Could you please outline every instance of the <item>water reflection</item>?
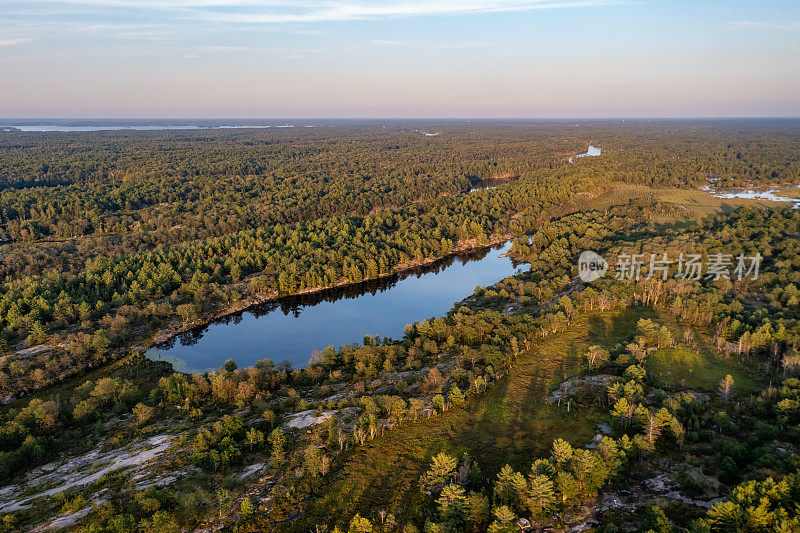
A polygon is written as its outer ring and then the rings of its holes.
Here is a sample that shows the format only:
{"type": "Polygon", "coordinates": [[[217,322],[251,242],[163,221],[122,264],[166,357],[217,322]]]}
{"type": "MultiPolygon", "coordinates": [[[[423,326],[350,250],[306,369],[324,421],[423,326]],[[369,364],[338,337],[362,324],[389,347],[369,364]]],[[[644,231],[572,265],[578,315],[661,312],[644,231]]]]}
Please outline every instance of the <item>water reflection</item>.
{"type": "Polygon", "coordinates": [[[502,185],[519,180],[519,176],[509,176],[511,177],[495,178],[489,178],[481,180],[475,184],[473,186],[468,192],[473,192],[486,189],[494,189],[502,185]]]}
{"type": "Polygon", "coordinates": [[[582,158],[580,157],[586,157],[601,156],[601,148],[589,145],[587,152],[568,157],[568,162],[572,164],[574,157],[582,158]]]}
{"type": "Polygon", "coordinates": [[[177,370],[202,371],[218,367],[230,356],[241,365],[249,365],[268,357],[276,361],[288,360],[296,367],[305,365],[314,351],[330,345],[337,346],[361,341],[365,334],[401,338],[406,324],[445,314],[455,302],[469,295],[476,285],[488,285],[515,273],[517,266],[509,258],[501,257],[510,247],[510,243],[499,247],[454,256],[406,273],[313,294],[288,297],[227,316],[208,325],[190,330],[148,351],[149,358],[171,361],[177,370]]]}

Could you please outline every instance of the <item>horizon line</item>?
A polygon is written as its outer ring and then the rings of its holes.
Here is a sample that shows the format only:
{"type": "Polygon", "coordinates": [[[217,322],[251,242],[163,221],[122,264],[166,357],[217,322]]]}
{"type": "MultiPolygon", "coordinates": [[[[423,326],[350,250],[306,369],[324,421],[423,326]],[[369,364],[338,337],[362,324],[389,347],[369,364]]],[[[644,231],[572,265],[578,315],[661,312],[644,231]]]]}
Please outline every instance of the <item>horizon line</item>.
{"type": "Polygon", "coordinates": [[[103,117],[80,116],[66,117],[49,117],[45,116],[33,117],[6,117],[0,116],[0,121],[13,121],[13,122],[50,120],[55,121],[192,121],[221,121],[292,120],[325,120],[329,121],[350,120],[376,121],[387,120],[425,120],[474,121],[517,120],[589,120],[697,120],[701,119],[710,120],[745,119],[800,119],[800,115],[679,115],[643,116],[600,116],[592,117],[570,116],[545,116],[541,117],[509,116],[478,117],[464,116],[449,116],[437,117],[403,116],[353,117],[306,116],[222,117],[135,117],[131,116],[103,117]]]}

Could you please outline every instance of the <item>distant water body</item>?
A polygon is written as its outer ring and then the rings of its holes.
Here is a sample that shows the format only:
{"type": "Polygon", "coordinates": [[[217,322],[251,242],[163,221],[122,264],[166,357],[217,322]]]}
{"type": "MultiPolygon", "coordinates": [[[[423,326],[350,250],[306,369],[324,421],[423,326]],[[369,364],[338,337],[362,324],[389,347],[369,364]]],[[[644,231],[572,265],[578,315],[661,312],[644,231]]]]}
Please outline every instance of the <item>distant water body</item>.
{"type": "Polygon", "coordinates": [[[589,145],[587,152],[568,157],[571,164],[573,161],[573,157],[601,156],[601,148],[589,145]]]}
{"type": "Polygon", "coordinates": [[[6,127],[12,130],[16,130],[24,132],[84,132],[107,131],[149,131],[172,130],[193,130],[216,129],[244,129],[269,128],[273,126],[269,125],[227,125],[211,126],[189,125],[72,125],[39,124],[35,125],[14,125],[0,126],[0,128],[6,127]]]}
{"type": "Polygon", "coordinates": [[[776,202],[788,202],[792,203],[794,208],[800,208],[800,199],[790,196],[784,196],[784,192],[800,190],[800,186],[779,187],[764,189],[755,189],[751,190],[745,189],[717,189],[705,184],[699,188],[709,193],[713,196],[725,199],[732,199],[736,198],[758,200],[764,200],[776,202]]]}

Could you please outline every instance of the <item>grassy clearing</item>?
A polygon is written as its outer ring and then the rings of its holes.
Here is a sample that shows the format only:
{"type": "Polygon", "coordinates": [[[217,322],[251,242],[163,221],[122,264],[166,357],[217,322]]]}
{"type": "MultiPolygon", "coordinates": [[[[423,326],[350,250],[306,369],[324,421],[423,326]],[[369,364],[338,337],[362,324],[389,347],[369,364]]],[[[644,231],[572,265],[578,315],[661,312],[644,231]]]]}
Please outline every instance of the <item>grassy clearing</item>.
{"type": "MultiPolygon", "coordinates": [[[[457,456],[467,453],[478,462],[483,477],[492,480],[503,465],[510,464],[519,471],[527,472],[533,460],[548,453],[553,440],[560,437],[580,447],[594,437],[596,424],[608,419],[604,409],[581,407],[567,412],[565,406],[551,405],[544,400],[565,378],[582,372],[581,358],[591,344],[598,344],[607,348],[630,339],[640,318],[652,318],[668,326],[678,337],[683,329],[671,316],[648,307],[636,307],[623,310],[578,317],[567,331],[538,343],[518,358],[509,377],[496,384],[481,397],[471,400],[467,407],[404,425],[349,453],[342,466],[333,472],[323,486],[305,502],[301,516],[287,528],[296,531],[307,530],[315,524],[338,522],[341,526],[358,511],[375,519],[381,509],[395,514],[400,521],[424,521],[426,509],[431,509],[429,497],[419,491],[419,480],[435,454],[442,451],[457,456]]],[[[756,388],[746,368],[732,360],[716,356],[710,349],[703,332],[697,332],[696,348],[676,348],[660,350],[649,357],[647,364],[648,375],[655,377],[661,387],[715,392],[720,381],[727,373],[733,374],[738,392],[747,393],[756,388]]]]}
{"type": "Polygon", "coordinates": [[[789,188],[781,190],[780,195],[789,198],[800,199],[800,187],[793,188],[789,188]]]}
{"type": "Polygon", "coordinates": [[[344,522],[357,511],[385,509],[403,520],[418,519],[428,497],[419,491],[419,479],[426,469],[432,456],[441,451],[460,456],[466,452],[478,462],[483,476],[492,479],[506,463],[526,473],[534,459],[548,453],[554,439],[559,437],[579,446],[587,443],[595,435],[595,426],[608,418],[604,411],[573,407],[568,414],[565,406],[549,405],[545,397],[566,378],[580,372],[582,356],[591,344],[610,346],[628,337],[640,317],[654,316],[651,310],[641,308],[577,318],[566,332],[537,344],[518,358],[510,376],[493,386],[480,398],[473,399],[465,409],[451,410],[439,416],[404,425],[353,451],[343,466],[308,503],[301,518],[292,525],[293,530],[306,530],[316,523],[344,522]]]}
{"type": "Polygon", "coordinates": [[[550,405],[544,399],[549,391],[571,372],[576,360],[574,355],[562,351],[558,354],[534,350],[522,356],[514,368],[512,376],[495,385],[482,397],[472,401],[467,408],[450,411],[438,416],[405,425],[354,451],[344,466],[323,489],[323,493],[313,500],[296,530],[308,530],[305,526],[319,521],[346,520],[358,510],[371,509],[387,509],[406,520],[419,518],[417,512],[425,507],[427,496],[419,492],[419,479],[426,469],[432,456],[441,451],[457,456],[467,452],[478,461],[484,476],[492,478],[506,462],[526,472],[535,457],[546,453],[554,437],[563,436],[577,444],[588,441],[593,436],[593,426],[605,415],[595,412],[577,412],[574,408],[568,418],[565,408],[550,405]]]}
{"type": "Polygon", "coordinates": [[[654,199],[656,190],[650,187],[642,185],[628,184],[617,182],[613,182],[605,192],[588,201],[584,204],[586,210],[601,210],[613,205],[622,205],[633,199],[654,199]]]}
{"type": "MultiPolygon", "coordinates": [[[[612,185],[609,190],[593,199],[587,203],[587,209],[604,209],[612,205],[624,204],[631,200],[653,200],[672,203],[683,206],[698,216],[702,216],[715,212],[722,212],[739,207],[779,207],[786,206],[785,202],[775,202],[760,200],[735,198],[731,199],[718,198],[705,191],[697,189],[682,189],[674,188],[656,189],[643,185],[621,183],[617,182],[612,185]]],[[[655,220],[659,222],[669,222],[669,220],[655,220]]]]}
{"type": "Polygon", "coordinates": [[[762,208],[775,207],[782,207],[786,203],[760,200],[737,198],[722,198],[716,197],[707,192],[696,189],[663,189],[657,191],[656,196],[658,200],[672,203],[686,207],[701,216],[713,212],[720,212],[739,207],[758,207],[762,208]]]}
{"type": "MultiPolygon", "coordinates": [[[[736,383],[737,390],[743,393],[751,393],[759,388],[755,382],[760,378],[733,357],[725,358],[712,349],[713,342],[708,332],[701,329],[691,328],[696,340],[691,347],[683,345],[659,350],[651,354],[647,359],[645,366],[649,376],[655,379],[658,386],[675,390],[684,390],[688,389],[716,393],[720,382],[727,374],[731,374],[736,383]]],[[[675,316],[665,312],[659,312],[655,319],[669,328],[676,339],[682,339],[686,327],[677,322],[675,316]]]]}
{"type": "Polygon", "coordinates": [[[737,389],[742,392],[751,392],[757,388],[744,371],[733,360],[726,360],[709,353],[701,354],[694,350],[684,347],[677,347],[658,350],[649,356],[646,362],[646,370],[661,386],[669,388],[689,389],[714,393],[726,374],[731,374],[736,384],[737,389]]]}

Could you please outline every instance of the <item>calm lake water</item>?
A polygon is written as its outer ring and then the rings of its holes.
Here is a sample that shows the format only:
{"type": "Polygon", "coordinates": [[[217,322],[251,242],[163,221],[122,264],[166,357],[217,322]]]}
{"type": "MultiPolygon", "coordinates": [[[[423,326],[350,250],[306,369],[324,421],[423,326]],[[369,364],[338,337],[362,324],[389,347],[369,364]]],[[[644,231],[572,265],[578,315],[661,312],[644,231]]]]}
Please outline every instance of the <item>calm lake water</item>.
{"type": "Polygon", "coordinates": [[[296,369],[305,366],[315,350],[362,341],[365,334],[398,339],[403,336],[405,325],[445,314],[455,303],[470,295],[477,285],[488,286],[516,273],[517,269],[512,260],[500,256],[510,249],[510,242],[500,247],[452,257],[416,271],[342,289],[335,289],[313,295],[287,298],[230,316],[211,324],[180,335],[168,343],[150,349],[146,355],[152,359],[170,361],[177,371],[200,372],[219,368],[227,358],[234,358],[240,366],[249,366],[259,360],[270,358],[275,362],[290,361],[296,369]]]}
{"type": "Polygon", "coordinates": [[[574,157],[584,157],[601,156],[601,148],[589,145],[587,152],[574,155],[576,156],[570,156],[568,160],[570,164],[572,163],[574,157]]]}

